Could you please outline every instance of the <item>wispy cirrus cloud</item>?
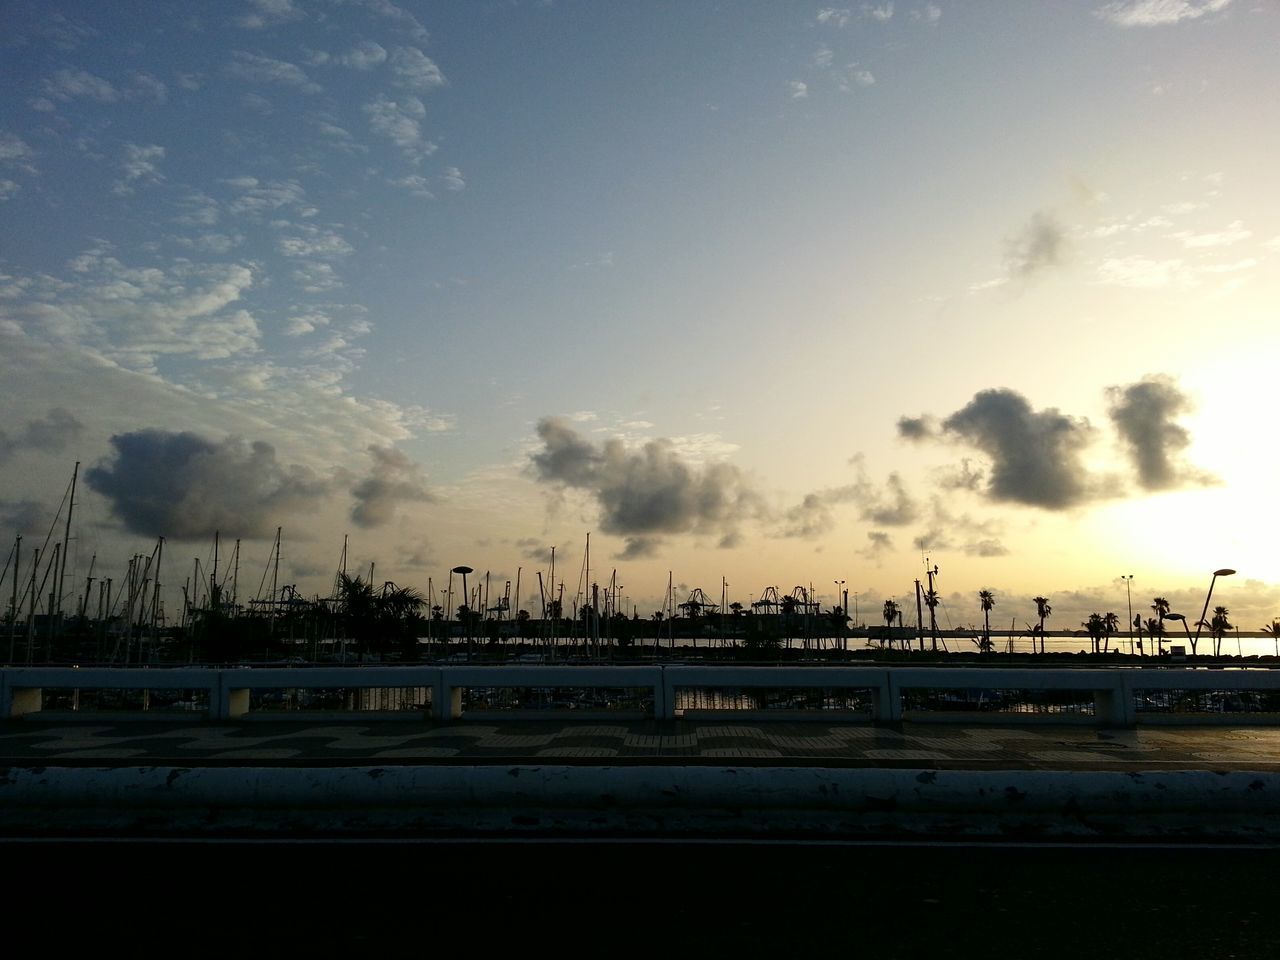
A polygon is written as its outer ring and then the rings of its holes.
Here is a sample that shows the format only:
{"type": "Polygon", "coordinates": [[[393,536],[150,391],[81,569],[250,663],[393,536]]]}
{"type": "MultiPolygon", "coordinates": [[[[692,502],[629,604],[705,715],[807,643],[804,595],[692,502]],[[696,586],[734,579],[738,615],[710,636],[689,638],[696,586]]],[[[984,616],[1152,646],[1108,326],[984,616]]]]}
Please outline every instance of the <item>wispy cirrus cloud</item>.
{"type": "Polygon", "coordinates": [[[1210,14],[1222,12],[1231,4],[1232,0],[1117,0],[1095,9],[1094,14],[1104,20],[1122,27],[1145,27],[1169,25],[1189,20],[1196,20],[1210,14]]]}
{"type": "Polygon", "coordinates": [[[109,81],[81,69],[64,68],[57,71],[42,81],[40,87],[44,95],[54,100],[65,102],[76,99],[85,99],[105,104],[119,102],[123,97],[121,91],[109,81]]]}
{"type": "Polygon", "coordinates": [[[233,51],[233,60],[223,68],[227,75],[246,82],[284,85],[310,94],[319,93],[323,88],[310,79],[304,70],[296,64],[244,51],[233,51]]]}
{"type": "Polygon", "coordinates": [[[261,30],[278,24],[300,19],[304,17],[304,11],[292,0],[245,0],[252,9],[236,18],[237,25],[243,28],[253,30],[261,30]]]}

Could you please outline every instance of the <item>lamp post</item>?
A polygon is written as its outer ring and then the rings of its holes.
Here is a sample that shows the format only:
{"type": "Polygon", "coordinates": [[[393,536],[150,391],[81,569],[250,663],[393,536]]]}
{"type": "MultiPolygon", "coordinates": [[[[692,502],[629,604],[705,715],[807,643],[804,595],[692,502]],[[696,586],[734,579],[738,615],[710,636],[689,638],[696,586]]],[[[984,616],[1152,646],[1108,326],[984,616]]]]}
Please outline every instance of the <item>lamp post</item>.
{"type": "Polygon", "coordinates": [[[1126,589],[1128,609],[1128,618],[1130,649],[1130,654],[1134,655],[1133,618],[1131,596],[1131,582],[1134,576],[1130,574],[1119,577],[1126,583],[1126,589]]]}
{"type": "Polygon", "coordinates": [[[1195,643],[1190,633],[1185,616],[1179,613],[1165,613],[1164,620],[1170,620],[1181,621],[1184,628],[1184,632],[1188,639],[1192,641],[1192,654],[1195,655],[1196,647],[1195,643]]]}
{"type": "MultiPolygon", "coordinates": [[[[1197,630],[1195,636],[1196,640],[1198,641],[1208,608],[1216,580],[1220,576],[1227,576],[1234,575],[1236,571],[1230,568],[1224,568],[1214,571],[1204,605],[1201,616],[1197,624],[1197,630]]],[[[1215,657],[1219,654],[1215,643],[1215,657]]]]}
{"type": "Polygon", "coordinates": [[[464,565],[460,565],[451,569],[451,574],[456,573],[462,575],[462,592],[464,599],[464,604],[467,608],[467,623],[464,624],[465,636],[467,640],[467,660],[471,659],[470,626],[469,622],[471,610],[466,578],[468,574],[474,572],[472,567],[464,565]]]}

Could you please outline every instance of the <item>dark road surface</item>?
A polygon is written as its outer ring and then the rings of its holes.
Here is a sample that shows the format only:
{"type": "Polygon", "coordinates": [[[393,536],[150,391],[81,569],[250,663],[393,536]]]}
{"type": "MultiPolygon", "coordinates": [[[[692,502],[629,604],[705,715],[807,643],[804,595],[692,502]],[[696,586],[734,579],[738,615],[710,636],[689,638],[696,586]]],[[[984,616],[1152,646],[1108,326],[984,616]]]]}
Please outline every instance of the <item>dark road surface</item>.
{"type": "Polygon", "coordinates": [[[1280,957],[1280,912],[1276,909],[1279,850],[1213,849],[637,844],[91,844],[5,843],[0,848],[9,882],[5,899],[7,942],[38,945],[42,956],[66,955],[67,949],[122,949],[152,956],[262,955],[305,956],[573,956],[980,958],[1060,957],[1147,960],[1280,957]]]}

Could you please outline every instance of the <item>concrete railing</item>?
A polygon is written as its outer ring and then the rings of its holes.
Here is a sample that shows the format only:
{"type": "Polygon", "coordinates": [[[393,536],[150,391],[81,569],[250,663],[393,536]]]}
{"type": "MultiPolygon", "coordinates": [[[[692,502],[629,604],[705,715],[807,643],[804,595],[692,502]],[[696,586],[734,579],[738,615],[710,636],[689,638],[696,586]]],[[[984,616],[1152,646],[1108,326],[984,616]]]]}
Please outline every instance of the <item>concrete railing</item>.
{"type": "MultiPolygon", "coordinates": [[[[1189,701],[1206,692],[1257,695],[1280,695],[1280,671],[1176,668],[1114,669],[734,666],[464,665],[405,667],[200,668],[0,668],[0,719],[41,714],[51,719],[87,716],[77,708],[81,691],[143,691],[141,717],[173,716],[172,712],[147,712],[148,695],[156,691],[181,691],[190,695],[178,702],[214,721],[281,713],[252,709],[254,692],[344,690],[346,709],[322,711],[327,718],[426,715],[441,721],[464,716],[464,690],[560,690],[631,691],[629,709],[577,709],[570,715],[584,719],[606,716],[617,719],[728,716],[756,720],[827,719],[834,720],[972,722],[1001,721],[1091,722],[1111,726],[1131,726],[1138,722],[1189,723],[1221,722],[1280,723],[1280,711],[1241,714],[1160,708],[1173,692],[1186,692],[1189,701]],[[762,691],[807,691],[809,708],[711,709],[683,706],[690,691],[717,691],[750,700],[762,691]],[[379,712],[358,708],[366,701],[352,691],[430,690],[430,705],[403,700],[418,708],[379,712]],[[972,692],[994,704],[1020,695],[1026,704],[1057,698],[1059,704],[1036,712],[1000,708],[975,711],[972,692]],[[45,710],[45,691],[74,691],[70,709],[45,710]],[[814,691],[839,692],[837,709],[812,708],[814,691]]],[[[555,709],[472,709],[489,721],[558,715],[555,709]]],[[[299,719],[314,710],[284,714],[299,719]]]]}

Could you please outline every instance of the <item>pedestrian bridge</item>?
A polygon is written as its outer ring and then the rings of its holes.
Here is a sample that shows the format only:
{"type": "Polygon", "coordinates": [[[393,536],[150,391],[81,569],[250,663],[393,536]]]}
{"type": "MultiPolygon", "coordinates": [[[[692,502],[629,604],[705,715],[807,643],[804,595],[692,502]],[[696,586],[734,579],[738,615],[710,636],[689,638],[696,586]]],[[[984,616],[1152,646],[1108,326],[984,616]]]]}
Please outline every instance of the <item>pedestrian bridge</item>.
{"type": "Polygon", "coordinates": [[[1280,670],[1179,667],[1090,669],[848,666],[562,665],[459,665],[250,668],[85,668],[45,667],[0,669],[0,719],[40,716],[40,720],[83,720],[98,716],[172,719],[175,715],[219,721],[254,719],[360,719],[428,717],[434,720],[627,719],[823,720],[833,722],[1087,723],[1108,726],[1215,723],[1280,724],[1280,670]]]}

